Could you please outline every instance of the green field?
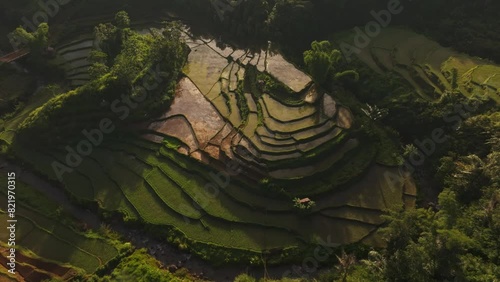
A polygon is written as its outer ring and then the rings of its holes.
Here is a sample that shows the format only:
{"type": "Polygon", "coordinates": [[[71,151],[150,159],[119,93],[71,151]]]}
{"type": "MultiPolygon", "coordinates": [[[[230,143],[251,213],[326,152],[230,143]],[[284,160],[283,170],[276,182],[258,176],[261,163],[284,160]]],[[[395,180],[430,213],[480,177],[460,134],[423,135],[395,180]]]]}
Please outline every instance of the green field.
{"type": "MultiPolygon", "coordinates": [[[[500,97],[498,85],[500,84],[500,67],[486,60],[469,56],[441,46],[431,39],[407,29],[399,28],[387,28],[378,36],[371,41],[369,46],[361,50],[357,57],[370,68],[377,72],[393,72],[404,78],[422,98],[432,101],[437,101],[447,92],[457,91],[466,97],[489,98],[500,104],[500,97]]],[[[348,38],[343,38],[339,40],[353,40],[348,38]]]]}
{"type": "MultiPolygon", "coordinates": [[[[28,250],[40,257],[46,260],[51,261],[65,265],[70,265],[84,270],[88,273],[92,273],[98,268],[105,265],[109,261],[118,255],[117,248],[110,242],[98,236],[85,234],[75,230],[59,220],[54,218],[59,215],[54,214],[54,210],[57,206],[39,192],[18,180],[16,190],[17,194],[16,217],[18,221],[16,225],[17,244],[23,249],[28,250]]],[[[1,228],[5,230],[7,222],[8,216],[6,212],[6,201],[2,201],[0,208],[1,228]]],[[[8,237],[8,232],[1,232],[0,241],[6,242],[8,237]]],[[[6,182],[6,178],[1,176],[2,181],[6,182]]],[[[5,190],[1,193],[5,196],[5,190]]]]}

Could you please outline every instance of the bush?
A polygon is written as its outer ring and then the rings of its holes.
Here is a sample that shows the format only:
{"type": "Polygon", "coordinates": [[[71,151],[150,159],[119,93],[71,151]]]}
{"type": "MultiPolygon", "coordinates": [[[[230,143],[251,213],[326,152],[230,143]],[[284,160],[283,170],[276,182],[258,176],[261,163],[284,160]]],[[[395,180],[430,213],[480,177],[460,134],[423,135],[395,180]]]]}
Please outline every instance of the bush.
{"type": "Polygon", "coordinates": [[[241,274],[236,277],[235,276],[234,282],[256,282],[257,280],[251,276],[247,274],[241,274]]]}

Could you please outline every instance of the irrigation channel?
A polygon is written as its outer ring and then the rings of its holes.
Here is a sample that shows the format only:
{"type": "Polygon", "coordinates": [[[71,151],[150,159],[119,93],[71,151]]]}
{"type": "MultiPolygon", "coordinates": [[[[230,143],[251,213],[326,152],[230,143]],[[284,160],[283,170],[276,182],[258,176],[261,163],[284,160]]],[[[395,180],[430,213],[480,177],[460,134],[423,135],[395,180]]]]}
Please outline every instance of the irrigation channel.
{"type": "Polygon", "coordinates": [[[162,263],[164,267],[172,271],[181,268],[186,268],[193,276],[203,280],[208,280],[220,282],[233,281],[236,276],[242,273],[246,273],[259,278],[264,276],[264,272],[267,272],[268,277],[275,278],[281,278],[285,272],[296,270],[300,272],[299,267],[290,265],[274,266],[268,266],[266,271],[263,266],[253,267],[241,265],[236,265],[221,267],[214,267],[209,263],[190,254],[181,250],[165,241],[158,240],[139,228],[129,226],[118,220],[106,220],[101,218],[94,212],[79,206],[70,201],[62,189],[20,166],[0,157],[0,173],[15,172],[18,180],[41,192],[51,200],[57,203],[62,207],[63,211],[72,216],[78,221],[85,224],[90,228],[97,229],[103,224],[105,224],[122,237],[122,240],[130,242],[137,248],[146,248],[150,254],[162,263]]]}

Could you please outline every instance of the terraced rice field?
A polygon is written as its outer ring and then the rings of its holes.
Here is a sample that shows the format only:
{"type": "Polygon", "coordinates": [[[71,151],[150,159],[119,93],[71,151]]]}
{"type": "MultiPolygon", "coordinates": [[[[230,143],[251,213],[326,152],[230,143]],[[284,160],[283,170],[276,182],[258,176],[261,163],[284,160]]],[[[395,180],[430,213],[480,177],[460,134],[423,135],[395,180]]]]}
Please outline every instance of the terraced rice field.
{"type": "MultiPolygon", "coordinates": [[[[103,209],[113,211],[123,211],[133,219],[135,215],[139,220],[147,223],[176,229],[182,232],[189,241],[214,246],[258,252],[264,250],[298,247],[313,242],[316,237],[325,238],[332,234],[336,243],[345,244],[359,241],[370,235],[382,222],[375,217],[388,207],[387,201],[402,204],[403,198],[403,186],[391,190],[386,187],[380,177],[386,169],[382,167],[372,169],[364,182],[346,191],[329,193],[313,198],[317,204],[307,215],[302,215],[294,208],[291,200],[282,196],[270,197],[269,194],[256,192],[255,188],[233,177],[213,176],[221,172],[208,170],[205,165],[164,146],[140,139],[129,139],[111,140],[97,149],[89,158],[88,163],[75,170],[85,178],[99,178],[99,181],[91,181],[89,185],[93,191],[100,191],[96,197],[101,203],[103,209]],[[115,203],[105,205],[106,193],[115,203]],[[100,175],[96,175],[96,170],[100,171],[100,175]]],[[[47,159],[39,158],[39,166],[44,166],[47,159]]],[[[34,228],[28,224],[26,230],[34,228]]],[[[408,182],[404,187],[412,185],[408,182]]],[[[411,190],[408,195],[414,195],[411,190]]]]}
{"type": "MultiPolygon", "coordinates": [[[[90,81],[89,68],[91,65],[89,58],[90,52],[96,47],[96,43],[92,33],[86,33],[78,36],[71,41],[55,46],[56,54],[56,64],[64,70],[66,78],[72,87],[78,87],[83,85],[90,81]]],[[[75,24],[79,25],[82,30],[93,30],[94,26],[100,23],[98,19],[112,21],[113,17],[111,16],[107,16],[105,17],[101,17],[76,21],[75,24]]],[[[136,23],[131,26],[142,34],[146,34],[150,32],[150,28],[143,28],[144,23],[136,23]]],[[[148,24],[151,26],[159,25],[159,22],[148,24]]]]}
{"type": "MultiPolygon", "coordinates": [[[[434,100],[439,99],[444,93],[456,90],[468,97],[487,97],[499,103],[500,99],[500,67],[482,59],[469,56],[441,46],[437,43],[422,35],[417,34],[413,31],[399,28],[384,28],[379,35],[372,39],[367,47],[361,49],[356,56],[364,63],[378,73],[389,72],[395,72],[402,76],[414,87],[416,92],[425,99],[434,100]]],[[[341,41],[350,42],[348,38],[342,38],[341,41]]]]}
{"type": "MultiPolygon", "coordinates": [[[[24,259],[20,260],[26,269],[31,268],[35,269],[33,275],[37,274],[39,268],[45,271],[51,272],[61,277],[70,274],[71,268],[66,267],[66,265],[83,269],[88,273],[92,273],[99,267],[105,264],[114,257],[118,255],[118,251],[112,244],[105,240],[83,234],[76,231],[64,224],[58,221],[43,215],[39,212],[19,203],[16,207],[16,241],[17,245],[21,246],[24,253],[24,259]],[[43,269],[51,266],[53,270],[43,269]],[[53,263],[45,262],[46,259],[53,263]]],[[[2,222],[0,226],[3,230],[6,226],[8,217],[6,212],[7,206],[5,200],[0,206],[0,218],[2,222]]],[[[0,234],[0,242],[7,242],[8,236],[7,231],[0,234]]],[[[20,271],[22,273],[31,273],[28,271],[20,271]]],[[[23,189],[30,189],[25,187],[23,185],[23,189]]],[[[47,199],[37,199],[43,201],[47,199]]],[[[21,182],[18,187],[21,188],[21,182]]]]}
{"type": "MultiPolygon", "coordinates": [[[[388,189],[382,176],[392,168],[370,165],[378,151],[349,135],[355,119],[350,110],[335,100],[335,95],[316,95],[317,104],[305,100],[314,89],[309,80],[301,83],[289,80],[278,72],[300,73],[294,66],[278,63],[271,73],[268,68],[268,57],[264,52],[252,54],[242,50],[219,49],[213,41],[193,38],[186,34],[186,40],[191,49],[184,72],[187,76],[179,82],[176,96],[170,109],[153,122],[140,124],[150,133],[143,135],[144,140],[121,140],[108,148],[112,153],[131,154],[126,160],[142,162],[149,169],[134,172],[141,175],[167,206],[189,220],[213,218],[236,225],[259,226],[286,232],[290,238],[300,238],[294,245],[308,243],[316,236],[326,236],[334,233],[339,243],[357,242],[366,238],[367,242],[378,242],[372,233],[382,223],[379,216],[392,202],[396,205],[411,204],[416,190],[403,197],[403,190],[412,183],[402,184],[394,190],[388,189]],[[318,204],[305,218],[298,217],[289,198],[282,195],[272,198],[255,187],[256,182],[264,178],[279,180],[283,190],[295,195],[312,197],[318,204]],[[273,93],[263,93],[253,86],[260,82],[254,80],[256,71],[265,73],[286,87],[303,102],[291,104],[273,93]],[[204,164],[224,170],[224,163],[233,162],[241,171],[236,178],[237,183],[221,184],[217,190],[204,164]],[[334,189],[358,177],[363,178],[358,191],[334,189]],[[161,145],[165,136],[176,137],[181,143],[175,151],[161,145]],[[167,185],[176,201],[166,198],[161,192],[161,182],[167,185]],[[213,198],[204,188],[217,195],[213,198]]],[[[281,56],[274,55],[275,60],[282,60],[281,56]]],[[[306,75],[293,75],[299,79],[306,75]]]]}
{"type": "Polygon", "coordinates": [[[18,251],[16,254],[17,265],[15,270],[17,271],[15,275],[10,274],[5,267],[7,262],[8,262],[6,258],[9,254],[7,246],[0,246],[0,252],[2,255],[0,258],[1,265],[0,270],[0,276],[3,281],[40,281],[54,279],[68,280],[77,274],[77,270],[70,266],[62,265],[55,263],[46,261],[38,257],[32,253],[22,251],[18,251]]]}
{"type": "MultiPolygon", "coordinates": [[[[256,85],[260,82],[255,80],[255,71],[262,71],[289,89],[289,93],[294,93],[296,100],[308,93],[303,93],[311,83],[310,78],[285,60],[280,54],[253,53],[227,48],[222,50],[217,47],[214,41],[193,38],[186,34],[186,40],[191,49],[187,65],[184,70],[187,76],[180,81],[177,94],[171,109],[164,114],[161,119],[148,126],[149,130],[179,138],[190,149],[185,153],[210,164],[210,156],[217,161],[228,159],[239,161],[248,167],[260,177],[275,176],[286,179],[310,176],[315,166],[307,166],[290,171],[286,170],[286,162],[293,163],[298,159],[307,159],[315,150],[323,145],[344,137],[343,132],[351,129],[353,117],[348,109],[336,103],[334,98],[328,95],[322,96],[320,103],[312,104],[304,102],[292,106],[285,100],[279,100],[280,95],[272,93],[262,93],[244,85],[256,85]],[[261,174],[270,166],[276,166],[276,162],[280,164],[281,172],[273,174],[272,170],[267,173],[261,174]],[[193,108],[202,109],[194,113],[188,110],[193,108]],[[258,69],[248,71],[248,67],[258,69]],[[259,65],[263,59],[265,64],[259,65]],[[212,103],[207,104],[206,99],[212,103]]],[[[329,166],[319,166],[319,171],[326,170],[329,166]]],[[[345,148],[353,149],[353,145],[345,148]]]]}
{"type": "Polygon", "coordinates": [[[49,94],[42,91],[36,91],[29,100],[29,101],[22,111],[10,119],[5,121],[3,126],[0,126],[0,143],[5,142],[3,143],[11,144],[19,125],[21,124],[23,120],[27,118],[31,112],[32,112],[37,108],[41,106],[51,98],[53,98],[49,94]]]}

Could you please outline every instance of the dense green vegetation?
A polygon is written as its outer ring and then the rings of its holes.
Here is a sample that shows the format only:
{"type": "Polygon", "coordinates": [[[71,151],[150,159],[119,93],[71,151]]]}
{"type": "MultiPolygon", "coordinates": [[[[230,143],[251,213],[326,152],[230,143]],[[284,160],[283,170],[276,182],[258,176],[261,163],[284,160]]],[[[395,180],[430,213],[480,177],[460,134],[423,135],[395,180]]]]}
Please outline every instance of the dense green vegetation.
{"type": "MultiPolygon", "coordinates": [[[[16,212],[18,223],[16,234],[19,251],[32,252],[37,257],[41,257],[42,261],[50,261],[80,269],[80,273],[92,273],[103,266],[119,254],[119,249],[124,248],[121,243],[107,239],[98,234],[91,232],[82,232],[82,226],[64,212],[62,208],[42,194],[23,182],[18,180],[16,190],[17,201],[16,212]],[[53,252],[56,248],[59,252],[53,252]]],[[[1,216],[4,222],[8,218],[6,212],[7,208],[6,204],[1,204],[1,216]]],[[[3,233],[1,240],[5,243],[7,234],[3,233]]],[[[7,182],[7,178],[3,175],[0,180],[7,182]]],[[[2,195],[6,197],[6,191],[2,191],[2,195]]]]}
{"type": "MultiPolygon", "coordinates": [[[[318,277],[317,281],[439,281],[455,279],[463,281],[496,281],[500,276],[498,238],[500,238],[500,228],[498,224],[500,215],[499,203],[498,152],[498,137],[494,137],[491,141],[492,148],[489,154],[483,158],[473,155],[457,157],[454,161],[449,156],[442,159],[443,164],[437,175],[445,188],[440,194],[437,206],[392,212],[387,217],[390,223],[381,230],[388,244],[386,249],[380,252],[372,251],[367,258],[357,258],[347,255],[338,257],[338,266],[318,277]]],[[[254,281],[252,280],[241,280],[243,276],[234,281],[254,281]]]]}
{"type": "Polygon", "coordinates": [[[133,252],[131,255],[124,258],[114,267],[109,275],[105,275],[101,277],[97,276],[93,276],[85,280],[86,281],[98,282],[119,281],[150,281],[167,282],[171,281],[175,282],[188,281],[192,281],[189,276],[185,277],[178,277],[164,269],[162,269],[159,262],[147,254],[146,249],[141,249],[133,252]]]}
{"type": "MultiPolygon", "coordinates": [[[[403,25],[428,36],[424,37],[404,29],[387,28],[360,52],[346,60],[339,44],[355,35],[344,31],[367,24],[374,16],[368,11],[386,9],[386,3],[337,1],[278,0],[233,1],[231,6],[220,1],[190,0],[165,3],[156,0],[116,2],[91,0],[62,7],[50,26],[43,23],[33,30],[19,27],[18,18],[38,10],[35,1],[28,0],[0,4],[2,19],[32,53],[15,67],[0,65],[0,152],[23,167],[35,171],[63,189],[73,203],[95,211],[105,220],[144,229],[151,235],[218,265],[242,263],[261,266],[300,262],[314,254],[318,240],[333,234],[342,247],[334,249],[321,263],[323,270],[307,277],[280,281],[494,281],[500,278],[500,218],[499,139],[500,115],[498,111],[499,67],[491,61],[499,62],[498,2],[432,1],[405,4],[402,13],[392,15],[390,25],[403,25]],[[67,163],[69,147],[78,143],[86,133],[100,126],[105,119],[113,128],[88,156],[62,176],[53,170],[54,161],[67,163]],[[191,118],[204,109],[182,109],[182,102],[171,104],[184,94],[190,102],[203,99],[216,113],[197,120],[191,118]],[[224,126],[206,141],[196,133],[213,130],[217,117],[224,126]],[[240,172],[225,179],[224,165],[235,160],[240,172]],[[288,78],[293,71],[305,72],[306,83],[295,91],[296,77],[288,78]],[[186,25],[164,21],[167,7],[170,17],[180,16],[186,25]],[[387,173],[398,173],[397,188],[387,178],[387,173]],[[180,81],[193,81],[191,89],[179,89],[180,81]],[[176,124],[168,113],[169,107],[175,108],[176,124]],[[277,59],[280,52],[295,65],[277,59]],[[440,45],[449,46],[466,54],[459,54],[440,45]],[[48,46],[57,46],[55,54],[50,54],[48,46]],[[92,6],[103,8],[98,14],[92,6]]],[[[19,239],[23,252],[29,257],[76,270],[75,281],[192,281],[182,270],[174,276],[143,250],[134,250],[117,235],[103,227],[99,232],[85,230],[42,194],[19,181],[19,239]],[[64,252],[53,253],[43,246],[64,247],[64,252]]],[[[258,281],[244,273],[234,281],[258,281]]],[[[6,219],[3,203],[0,218],[6,219]]],[[[8,44],[0,39],[2,50],[8,44]]]]}
{"type": "Polygon", "coordinates": [[[4,64],[0,66],[1,79],[0,83],[2,87],[0,94],[0,111],[2,114],[0,117],[3,120],[7,120],[19,113],[23,108],[35,88],[35,82],[32,76],[24,74],[16,73],[13,68],[14,67],[4,64]]]}
{"type": "Polygon", "coordinates": [[[14,32],[13,36],[22,43],[21,47],[29,48],[31,52],[32,56],[40,57],[43,53],[47,52],[47,48],[49,47],[49,25],[46,23],[42,23],[37,27],[37,31],[29,32],[22,27],[18,27],[14,32]]]}
{"type": "MultiPolygon", "coordinates": [[[[232,8],[224,1],[217,2],[217,6],[206,0],[173,1],[168,3],[156,0],[149,0],[139,3],[133,0],[123,1],[119,3],[109,0],[92,0],[84,2],[70,2],[59,9],[77,17],[96,17],[94,6],[99,5],[102,14],[112,14],[121,9],[127,9],[134,16],[149,16],[156,13],[160,14],[164,8],[176,9],[183,17],[189,18],[218,29],[219,33],[225,33],[229,39],[244,41],[259,39],[264,45],[269,38],[280,43],[284,49],[299,52],[293,56],[299,59],[300,53],[309,47],[310,42],[326,37],[333,32],[347,29],[365,24],[373,19],[370,10],[379,11],[387,8],[387,2],[376,2],[365,0],[354,3],[343,1],[274,0],[240,1],[232,8]]],[[[496,47],[500,39],[496,31],[500,23],[495,12],[500,8],[498,2],[490,1],[477,3],[463,0],[425,0],[418,3],[402,3],[404,9],[399,15],[394,15],[391,24],[406,25],[428,34],[446,46],[453,46],[461,51],[478,56],[500,60],[500,54],[496,47]]],[[[21,24],[20,20],[23,16],[31,15],[40,9],[35,0],[24,0],[0,4],[2,18],[7,26],[7,30],[12,30],[21,24]]],[[[73,31],[87,26],[75,22],[69,24],[66,28],[73,31]]],[[[64,19],[64,12],[55,19],[64,19]]],[[[200,28],[200,32],[207,32],[206,28],[200,28]]],[[[8,46],[4,41],[1,46],[8,46]]]]}
{"type": "Polygon", "coordinates": [[[338,80],[347,75],[351,76],[354,81],[359,80],[359,74],[353,70],[339,72],[338,65],[342,57],[342,53],[338,50],[333,49],[329,41],[323,41],[319,42],[315,41],[311,43],[311,50],[304,51],[304,62],[306,67],[313,78],[318,85],[322,85],[333,80],[338,80]]]}

